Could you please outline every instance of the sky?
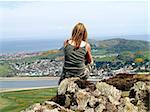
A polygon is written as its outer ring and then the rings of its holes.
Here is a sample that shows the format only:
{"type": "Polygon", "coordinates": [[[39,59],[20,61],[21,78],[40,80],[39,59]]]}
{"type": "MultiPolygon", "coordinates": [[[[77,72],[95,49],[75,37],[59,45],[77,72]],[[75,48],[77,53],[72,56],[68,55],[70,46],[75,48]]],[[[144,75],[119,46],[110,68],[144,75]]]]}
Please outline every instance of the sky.
{"type": "MultiPolygon", "coordinates": [[[[114,37],[130,35],[150,35],[150,30],[149,28],[150,24],[148,21],[148,17],[150,17],[148,13],[148,5],[149,5],[147,1],[134,0],[128,1],[130,0],[124,1],[120,0],[108,1],[110,0],[102,1],[104,0],[96,1],[83,1],[85,0],[71,1],[64,0],[60,1],[59,0],[41,1],[0,1],[0,40],[13,40],[17,39],[21,40],[28,39],[63,39],[70,38],[71,34],[73,28],[76,23],[80,22],[84,23],[87,29],[89,38],[100,39],[100,38],[104,39],[106,37],[114,37]]],[[[141,39],[145,40],[146,38],[138,36],[138,37],[134,39],[141,39]]]]}

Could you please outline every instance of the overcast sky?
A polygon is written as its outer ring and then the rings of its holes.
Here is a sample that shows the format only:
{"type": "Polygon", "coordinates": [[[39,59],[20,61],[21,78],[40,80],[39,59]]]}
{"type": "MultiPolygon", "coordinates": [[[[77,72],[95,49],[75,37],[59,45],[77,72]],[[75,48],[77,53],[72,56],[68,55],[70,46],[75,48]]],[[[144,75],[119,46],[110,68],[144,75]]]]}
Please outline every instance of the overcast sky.
{"type": "Polygon", "coordinates": [[[150,23],[148,23],[148,2],[144,1],[144,2],[135,1],[129,2],[109,1],[105,2],[101,1],[97,1],[91,2],[93,1],[85,2],[81,1],[73,2],[65,1],[59,2],[61,1],[49,1],[51,2],[45,1],[37,1],[39,2],[31,1],[26,2],[20,1],[11,1],[13,2],[7,1],[0,1],[0,40],[27,39],[42,39],[46,38],[53,39],[62,39],[70,37],[73,26],[78,22],[84,23],[88,30],[89,38],[99,38],[109,36],[132,35],[141,35],[150,34],[148,27],[150,23]]]}

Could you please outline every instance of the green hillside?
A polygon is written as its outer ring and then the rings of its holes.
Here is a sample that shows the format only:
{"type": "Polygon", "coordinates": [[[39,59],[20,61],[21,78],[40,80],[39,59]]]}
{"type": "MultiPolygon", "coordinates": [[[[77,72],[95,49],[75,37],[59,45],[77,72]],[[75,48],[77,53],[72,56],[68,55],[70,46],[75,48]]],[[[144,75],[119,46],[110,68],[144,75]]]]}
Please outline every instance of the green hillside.
{"type": "Polygon", "coordinates": [[[138,40],[129,40],[117,38],[113,38],[115,39],[111,39],[100,41],[94,41],[96,42],[92,41],[91,43],[92,49],[100,50],[104,50],[108,52],[106,53],[120,53],[126,51],[136,52],[137,51],[147,51],[149,47],[147,46],[150,46],[150,42],[146,41],[138,40]]]}

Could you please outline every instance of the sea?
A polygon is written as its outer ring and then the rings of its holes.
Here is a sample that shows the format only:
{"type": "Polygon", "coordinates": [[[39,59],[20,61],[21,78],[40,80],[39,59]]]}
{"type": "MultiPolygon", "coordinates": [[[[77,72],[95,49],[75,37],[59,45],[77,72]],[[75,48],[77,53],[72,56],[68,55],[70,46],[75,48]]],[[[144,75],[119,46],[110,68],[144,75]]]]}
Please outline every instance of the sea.
{"type": "Polygon", "coordinates": [[[0,90],[5,89],[21,88],[26,88],[41,87],[54,86],[58,86],[58,80],[19,80],[13,81],[15,80],[11,80],[5,81],[7,80],[1,80],[0,83],[0,90]]]}
{"type": "Polygon", "coordinates": [[[45,51],[55,49],[60,49],[63,45],[63,41],[65,40],[53,39],[41,39],[39,40],[4,40],[6,41],[1,40],[0,43],[0,54],[11,54],[20,53],[24,53],[28,52],[26,53],[34,52],[45,51]]]}

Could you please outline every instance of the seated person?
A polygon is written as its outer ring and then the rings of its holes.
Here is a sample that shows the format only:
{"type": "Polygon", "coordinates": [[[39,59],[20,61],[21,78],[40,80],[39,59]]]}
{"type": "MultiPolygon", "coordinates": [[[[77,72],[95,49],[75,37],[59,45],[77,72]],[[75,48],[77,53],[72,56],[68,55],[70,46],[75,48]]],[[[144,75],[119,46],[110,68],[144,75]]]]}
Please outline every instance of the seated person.
{"type": "Polygon", "coordinates": [[[84,80],[86,80],[90,74],[90,67],[89,65],[93,62],[91,53],[91,49],[90,45],[87,41],[87,31],[85,27],[82,23],[78,23],[74,28],[72,32],[72,37],[64,42],[64,64],[63,69],[60,80],[59,79],[59,84],[63,79],[73,77],[78,77],[84,80]]]}

